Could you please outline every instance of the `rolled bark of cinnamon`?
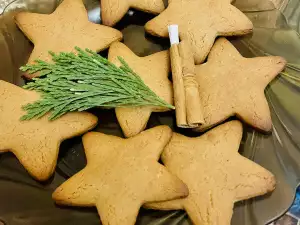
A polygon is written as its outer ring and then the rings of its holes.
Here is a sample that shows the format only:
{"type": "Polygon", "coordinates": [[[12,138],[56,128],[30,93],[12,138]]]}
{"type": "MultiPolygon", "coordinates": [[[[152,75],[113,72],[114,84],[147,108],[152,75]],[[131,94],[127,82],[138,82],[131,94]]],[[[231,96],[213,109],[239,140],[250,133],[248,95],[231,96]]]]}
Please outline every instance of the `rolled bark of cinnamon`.
{"type": "Polygon", "coordinates": [[[203,113],[202,106],[199,94],[199,86],[195,78],[195,71],[194,58],[190,48],[188,42],[185,41],[179,42],[179,38],[178,25],[170,25],[168,27],[170,40],[171,44],[170,53],[171,59],[172,73],[174,96],[175,107],[176,115],[176,122],[178,127],[185,128],[194,128],[199,126],[204,123],[203,113]]]}
{"type": "Polygon", "coordinates": [[[178,46],[179,46],[179,54],[181,59],[182,73],[184,87],[185,93],[185,97],[186,119],[188,127],[194,128],[199,126],[204,123],[203,110],[199,93],[199,86],[195,78],[195,68],[193,55],[188,43],[185,41],[181,41],[178,46]]]}
{"type": "Polygon", "coordinates": [[[185,101],[186,103],[184,84],[182,73],[182,69],[181,60],[179,53],[178,44],[172,44],[170,50],[171,61],[172,69],[172,77],[174,94],[175,110],[177,127],[188,128],[187,117],[186,112],[186,108],[185,101]]]}

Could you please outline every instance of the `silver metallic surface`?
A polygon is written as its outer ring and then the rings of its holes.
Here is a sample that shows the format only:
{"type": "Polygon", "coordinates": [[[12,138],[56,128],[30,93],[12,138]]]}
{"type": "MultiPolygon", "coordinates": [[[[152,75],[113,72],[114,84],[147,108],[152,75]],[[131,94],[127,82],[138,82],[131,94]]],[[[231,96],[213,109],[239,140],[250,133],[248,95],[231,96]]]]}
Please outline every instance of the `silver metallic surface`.
{"type": "MultiPolygon", "coordinates": [[[[294,198],[296,188],[299,183],[300,173],[300,70],[294,67],[289,67],[288,70],[292,78],[282,76],[272,82],[265,92],[272,112],[273,128],[272,134],[261,134],[250,128],[245,127],[243,142],[240,150],[242,154],[258,163],[274,173],[277,179],[277,188],[272,194],[236,204],[235,210],[232,222],[233,225],[263,225],[277,218],[288,209],[294,198]]],[[[99,224],[97,213],[93,210],[80,210],[55,207],[51,199],[51,191],[68,177],[80,170],[85,164],[80,138],[66,143],[62,147],[64,153],[60,158],[57,172],[52,181],[46,184],[40,184],[32,180],[11,154],[0,155],[0,220],[9,225],[62,224],[99,224]]],[[[300,65],[300,39],[299,35],[300,23],[300,0],[237,0],[233,3],[243,10],[255,25],[254,34],[241,38],[230,39],[244,56],[251,57],[258,55],[280,55],[284,57],[291,63],[300,65]]],[[[51,13],[60,1],[54,0],[16,0],[5,9],[4,16],[0,17],[0,78],[19,85],[23,83],[17,68],[25,62],[32,48],[29,42],[13,23],[12,17],[15,11],[20,9],[42,13],[51,13]]],[[[165,49],[168,45],[168,41],[157,40],[144,34],[143,23],[152,17],[133,11],[117,26],[124,33],[124,42],[137,54],[141,56],[150,54],[165,49]]],[[[191,224],[184,212],[158,212],[142,210],[137,223],[141,225],[186,225],[191,224]]],[[[107,112],[97,112],[100,118],[104,118],[96,130],[121,136],[121,131],[111,110],[107,112]]],[[[99,0],[84,0],[89,13],[90,20],[96,23],[100,23],[100,13],[99,0]]],[[[173,116],[156,114],[151,117],[149,125],[166,124],[173,126],[173,116]]],[[[0,0],[0,13],[7,3],[12,1],[0,0]]]]}

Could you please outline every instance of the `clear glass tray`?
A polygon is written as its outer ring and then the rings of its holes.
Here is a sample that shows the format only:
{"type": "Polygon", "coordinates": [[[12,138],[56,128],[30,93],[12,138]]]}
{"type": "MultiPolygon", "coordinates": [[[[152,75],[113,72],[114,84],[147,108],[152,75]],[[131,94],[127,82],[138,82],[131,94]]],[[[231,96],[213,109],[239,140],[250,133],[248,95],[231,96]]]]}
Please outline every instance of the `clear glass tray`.
{"type": "MultiPolygon", "coordinates": [[[[284,213],[292,203],[295,194],[295,190],[299,183],[300,171],[300,70],[295,67],[289,66],[287,70],[292,77],[280,76],[265,91],[270,106],[274,128],[271,135],[263,135],[246,126],[240,153],[253,160],[274,173],[277,179],[277,188],[272,194],[236,204],[232,224],[237,225],[260,225],[269,223],[284,213]]],[[[7,153],[0,155],[0,220],[5,224],[13,225],[82,224],[88,225],[99,224],[99,219],[95,209],[67,208],[55,206],[51,198],[51,192],[66,179],[84,167],[86,163],[80,137],[64,142],[61,147],[58,166],[55,174],[51,180],[42,184],[35,181],[28,175],[12,154],[7,153]]],[[[300,41],[299,36],[300,22],[300,0],[237,0],[233,3],[246,13],[253,22],[255,27],[253,34],[242,38],[234,38],[230,39],[244,56],[251,57],[258,55],[280,55],[286,58],[289,63],[300,65],[300,41]]],[[[0,12],[4,12],[0,19],[0,79],[19,85],[24,84],[18,68],[25,63],[33,47],[14,23],[13,16],[18,10],[25,10],[42,13],[51,13],[60,1],[53,0],[18,0],[6,5],[12,1],[0,0],[0,12]]],[[[158,39],[145,34],[143,24],[153,16],[132,10],[116,27],[124,33],[124,41],[137,55],[144,56],[168,48],[169,41],[158,39]]],[[[137,225],[186,225],[191,224],[183,211],[163,212],[146,210],[142,209],[137,221],[137,225]]],[[[99,116],[100,123],[96,130],[102,132],[122,136],[121,130],[118,124],[113,111],[92,110],[92,112],[99,116]]],[[[183,132],[175,127],[172,113],[152,114],[148,127],[152,127],[161,124],[167,124],[178,132],[183,132]]],[[[96,23],[100,23],[100,13],[99,0],[85,0],[90,20],[96,23]]]]}

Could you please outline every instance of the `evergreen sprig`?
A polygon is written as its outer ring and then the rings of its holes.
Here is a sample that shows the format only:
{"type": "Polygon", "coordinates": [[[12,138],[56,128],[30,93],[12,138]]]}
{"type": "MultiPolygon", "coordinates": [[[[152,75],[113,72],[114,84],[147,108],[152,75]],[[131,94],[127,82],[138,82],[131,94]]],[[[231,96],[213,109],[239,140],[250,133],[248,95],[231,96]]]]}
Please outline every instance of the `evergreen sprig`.
{"type": "Polygon", "coordinates": [[[48,52],[52,57],[53,63],[49,63],[41,60],[36,60],[34,64],[21,67],[21,70],[30,74],[39,73],[40,76],[24,86],[25,89],[41,92],[41,99],[33,103],[28,104],[23,107],[27,112],[20,120],[30,120],[34,118],[39,118],[50,112],[49,120],[54,120],[71,111],[84,111],[96,107],[112,108],[121,107],[148,106],[156,106],[174,109],[174,107],[163,100],[154,93],[128,65],[121,57],[118,58],[121,64],[120,68],[113,64],[103,57],[88,49],[84,50],[76,47],[77,54],[71,53],[58,53],[48,52]]]}

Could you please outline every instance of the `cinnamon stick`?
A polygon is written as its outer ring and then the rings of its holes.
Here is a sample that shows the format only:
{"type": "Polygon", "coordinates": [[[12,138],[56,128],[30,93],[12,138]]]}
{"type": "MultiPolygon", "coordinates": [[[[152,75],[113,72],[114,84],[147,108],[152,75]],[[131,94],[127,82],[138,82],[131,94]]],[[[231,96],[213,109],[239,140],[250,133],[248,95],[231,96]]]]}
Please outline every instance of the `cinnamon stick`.
{"type": "Polygon", "coordinates": [[[179,54],[181,59],[182,73],[185,95],[186,119],[188,127],[194,128],[192,127],[197,127],[204,123],[203,110],[199,93],[199,86],[195,78],[195,68],[193,55],[188,43],[188,42],[182,40],[178,46],[179,54]]]}
{"type": "Polygon", "coordinates": [[[173,84],[174,94],[174,98],[176,114],[176,118],[177,126],[183,128],[194,128],[200,126],[204,122],[201,102],[199,94],[199,87],[197,82],[195,78],[195,71],[194,58],[190,48],[188,42],[185,41],[179,42],[179,36],[178,25],[175,24],[168,26],[168,28],[171,46],[170,50],[172,71],[173,84]]]}
{"type": "Polygon", "coordinates": [[[174,98],[175,106],[176,112],[175,110],[176,116],[176,122],[178,127],[187,128],[187,126],[188,128],[185,101],[186,103],[184,84],[183,80],[182,71],[181,58],[179,54],[178,44],[172,44],[170,50],[171,61],[172,69],[172,78],[173,82],[174,98]]]}

